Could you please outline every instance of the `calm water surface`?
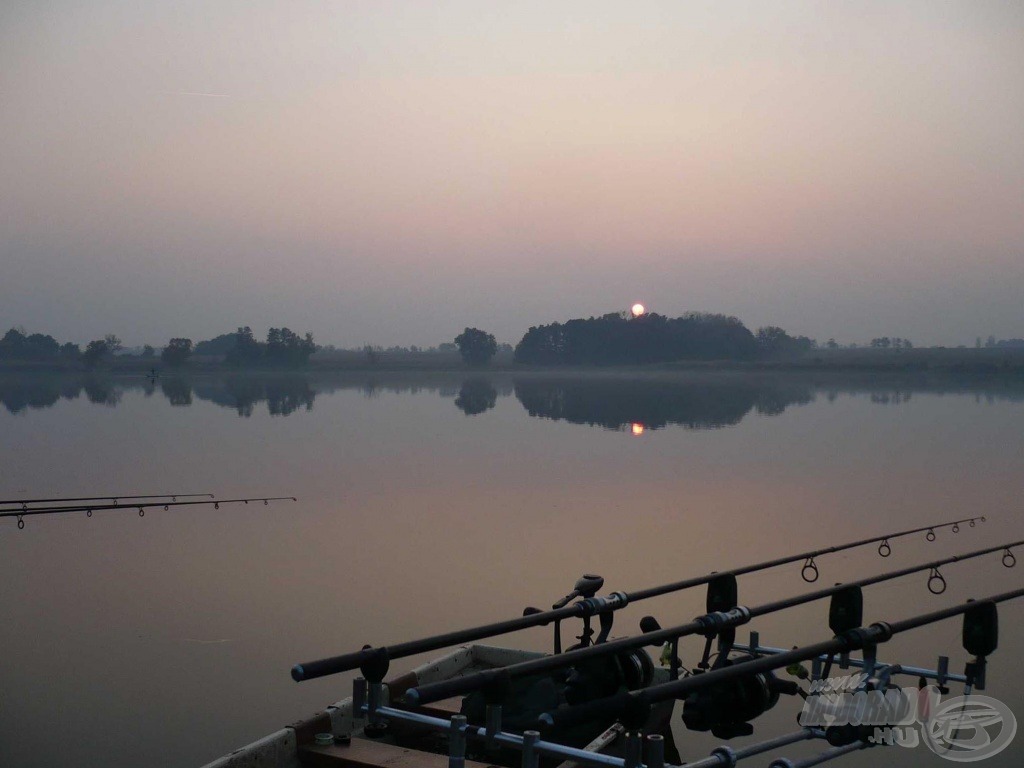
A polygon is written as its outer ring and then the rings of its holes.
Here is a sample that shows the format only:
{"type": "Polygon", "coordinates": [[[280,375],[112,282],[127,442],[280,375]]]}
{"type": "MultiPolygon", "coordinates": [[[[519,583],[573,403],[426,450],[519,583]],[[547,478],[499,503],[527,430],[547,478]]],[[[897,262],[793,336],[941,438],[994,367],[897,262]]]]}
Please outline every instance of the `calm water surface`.
{"type": "MultiPolygon", "coordinates": [[[[240,495],[296,495],[299,502],[231,507],[109,512],[30,518],[20,532],[11,518],[0,521],[0,766],[197,766],[349,694],[348,675],[295,685],[288,668],[298,661],[516,615],[527,605],[550,605],[586,570],[604,575],[607,589],[632,589],[906,527],[981,513],[990,522],[927,543],[922,537],[894,542],[894,555],[884,562],[870,549],[819,559],[823,585],[1024,536],[1020,499],[1024,474],[1024,386],[984,383],[708,376],[693,377],[302,376],[133,379],[0,377],[0,491],[3,497],[177,491],[240,495]]],[[[866,590],[866,619],[889,619],[1024,585],[1024,569],[1005,570],[996,555],[943,570],[951,587],[941,598],[929,595],[920,576],[866,590]]],[[[1001,646],[990,662],[989,694],[1005,700],[1024,718],[1024,602],[1001,608],[1001,646]]],[[[958,672],[964,664],[958,621],[896,638],[879,656],[929,666],[944,651],[958,672]]],[[[787,645],[827,638],[826,605],[817,604],[755,622],[766,644],[787,645]]],[[[648,601],[617,614],[616,633],[635,633],[640,616],[653,612],[665,626],[701,613],[703,596],[695,591],[648,601]]],[[[740,580],[741,601],[752,604],[808,589],[793,565],[740,580]]],[[[849,757],[838,765],[951,765],[921,748],[849,757]]],[[[760,722],[757,736],[792,730],[798,705],[787,699],[760,722]]],[[[676,735],[684,760],[705,756],[717,740],[686,732],[677,722],[676,735]]],[[[549,631],[534,630],[499,639],[501,644],[547,649],[549,631]]],[[[1024,735],[1010,750],[982,765],[1019,766],[1024,759],[1024,735]]],[[[683,663],[694,663],[700,644],[689,643],[683,663]]],[[[392,666],[396,672],[420,662],[410,658],[392,666]]]]}

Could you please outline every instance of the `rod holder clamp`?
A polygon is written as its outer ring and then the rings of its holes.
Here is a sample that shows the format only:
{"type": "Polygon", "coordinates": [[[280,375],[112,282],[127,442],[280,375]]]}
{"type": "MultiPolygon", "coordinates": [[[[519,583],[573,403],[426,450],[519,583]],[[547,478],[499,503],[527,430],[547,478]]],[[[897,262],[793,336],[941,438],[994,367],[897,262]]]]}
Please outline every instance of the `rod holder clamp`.
{"type": "Polygon", "coordinates": [[[716,748],[711,751],[711,755],[717,757],[726,768],[735,768],[738,762],[738,758],[735,750],[728,746],[723,745],[716,748]]]}
{"type": "Polygon", "coordinates": [[[707,637],[717,635],[722,628],[735,627],[747,623],[750,619],[750,609],[744,606],[737,606],[727,611],[719,611],[696,617],[694,621],[702,625],[703,630],[701,634],[707,637]]]}

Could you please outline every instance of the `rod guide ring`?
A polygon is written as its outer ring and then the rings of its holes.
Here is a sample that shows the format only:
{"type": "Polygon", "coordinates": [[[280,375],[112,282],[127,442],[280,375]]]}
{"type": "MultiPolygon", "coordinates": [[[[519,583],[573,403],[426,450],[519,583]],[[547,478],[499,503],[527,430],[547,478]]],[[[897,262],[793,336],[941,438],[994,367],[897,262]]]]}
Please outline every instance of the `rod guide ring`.
{"type": "Polygon", "coordinates": [[[801,570],[801,576],[806,583],[813,583],[817,581],[819,577],[819,571],[813,557],[808,557],[801,570]]]}

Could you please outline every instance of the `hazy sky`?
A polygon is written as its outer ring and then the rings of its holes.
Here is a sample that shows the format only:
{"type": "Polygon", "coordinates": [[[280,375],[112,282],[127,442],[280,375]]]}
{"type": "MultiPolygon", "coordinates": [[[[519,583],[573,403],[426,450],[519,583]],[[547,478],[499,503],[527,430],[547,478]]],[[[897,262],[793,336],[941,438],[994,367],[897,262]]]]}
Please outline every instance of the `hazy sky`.
{"type": "Polygon", "coordinates": [[[639,300],[665,315],[700,309],[735,314],[752,328],[769,323],[824,340],[863,341],[878,335],[907,336],[919,343],[972,344],[976,335],[1024,336],[1024,6],[1019,2],[573,2],[208,2],[4,0],[0,5],[0,331],[14,324],[81,342],[114,331],[131,344],[164,343],[170,335],[203,339],[247,323],[259,332],[280,323],[333,344],[436,344],[472,324],[514,343],[531,324],[620,310],[639,300]]]}

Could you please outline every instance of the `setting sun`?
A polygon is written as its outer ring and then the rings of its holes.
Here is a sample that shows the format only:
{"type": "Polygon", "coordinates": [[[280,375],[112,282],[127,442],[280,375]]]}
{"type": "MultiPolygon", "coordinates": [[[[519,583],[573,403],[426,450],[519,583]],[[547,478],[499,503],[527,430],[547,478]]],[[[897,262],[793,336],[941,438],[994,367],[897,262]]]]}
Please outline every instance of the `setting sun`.
{"type": "Polygon", "coordinates": [[[632,423],[631,428],[632,434],[635,436],[640,436],[644,434],[645,428],[643,424],[639,423],[632,423]]]}
{"type": "Polygon", "coordinates": [[[644,305],[640,303],[637,303],[632,306],[631,310],[634,317],[639,317],[645,313],[645,309],[644,305]]]}

